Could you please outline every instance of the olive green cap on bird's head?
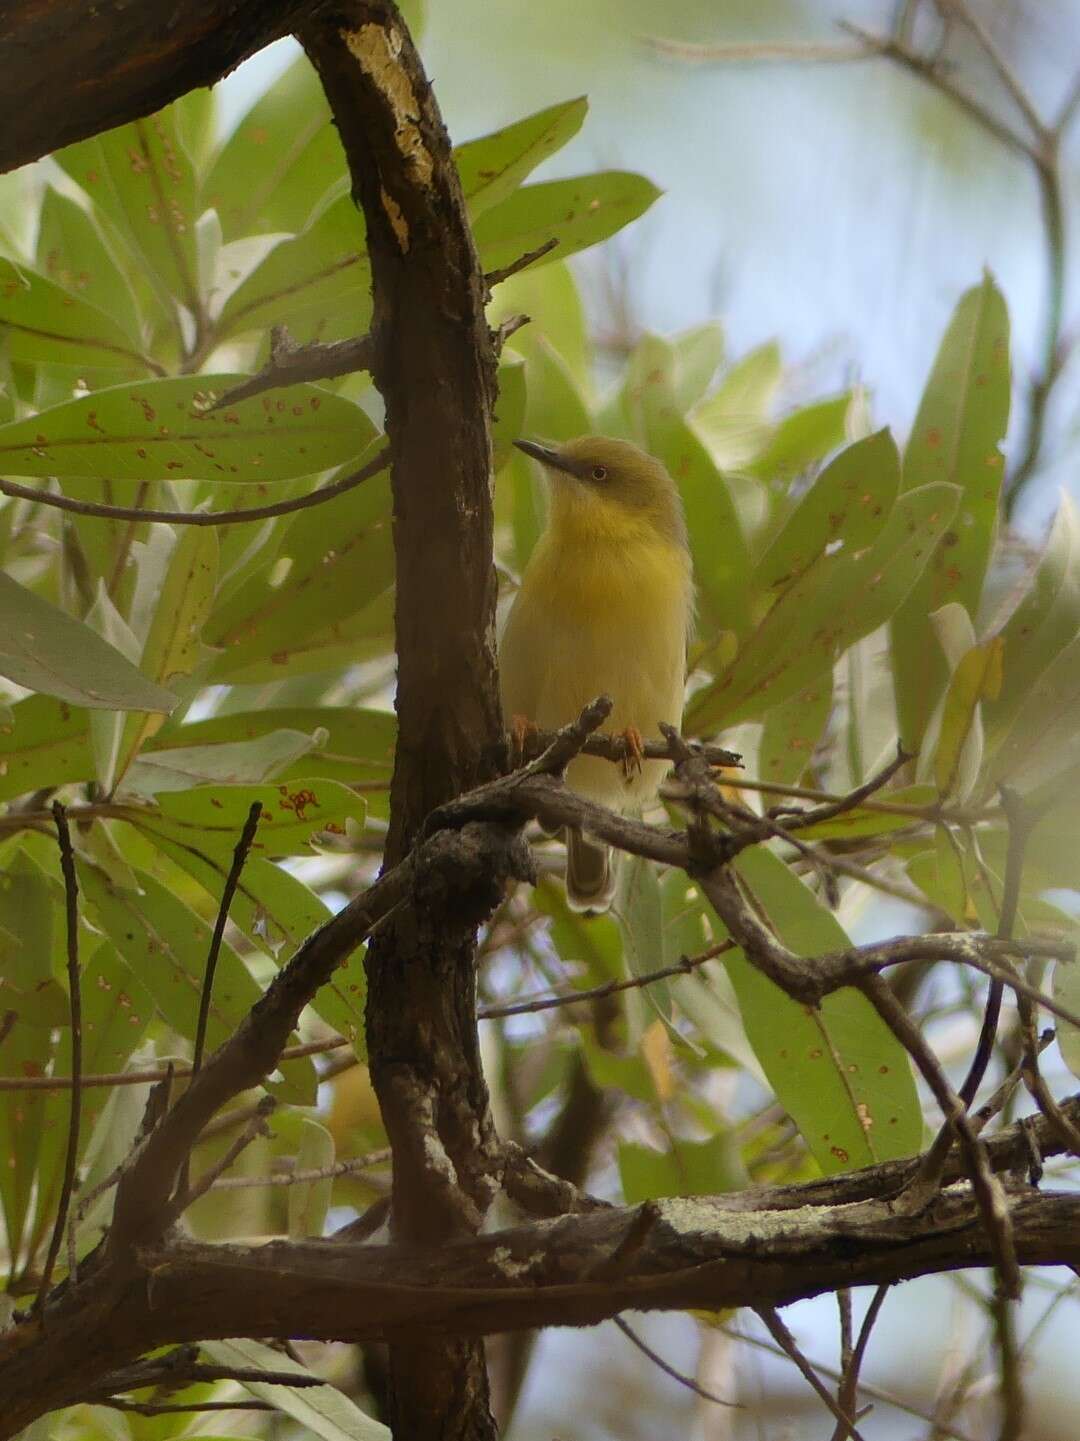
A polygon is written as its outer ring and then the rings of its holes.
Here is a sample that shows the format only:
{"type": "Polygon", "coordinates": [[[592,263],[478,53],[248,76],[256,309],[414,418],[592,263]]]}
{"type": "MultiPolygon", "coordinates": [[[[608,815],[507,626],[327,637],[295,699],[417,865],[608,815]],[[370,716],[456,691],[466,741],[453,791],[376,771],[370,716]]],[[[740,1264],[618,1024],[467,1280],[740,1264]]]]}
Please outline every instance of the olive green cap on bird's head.
{"type": "Polygon", "coordinates": [[[648,516],[661,532],[680,545],[686,546],[686,531],[681,502],[676,486],[661,462],[629,441],[589,434],[559,445],[553,445],[522,439],[512,442],[519,450],[540,462],[557,483],[563,476],[575,481],[598,501],[611,503],[648,516]]]}

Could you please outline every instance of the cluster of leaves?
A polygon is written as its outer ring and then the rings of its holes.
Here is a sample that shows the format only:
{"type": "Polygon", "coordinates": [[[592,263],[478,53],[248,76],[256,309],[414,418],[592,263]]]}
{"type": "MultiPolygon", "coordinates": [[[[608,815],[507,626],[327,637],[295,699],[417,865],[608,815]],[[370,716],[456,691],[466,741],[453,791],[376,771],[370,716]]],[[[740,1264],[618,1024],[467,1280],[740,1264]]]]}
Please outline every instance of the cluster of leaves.
{"type": "MultiPolygon", "coordinates": [[[[556,440],[594,430],[631,437],[662,458],[683,491],[700,600],[685,730],[734,738],[762,782],[834,793],[862,783],[901,740],[920,760],[898,788],[801,835],[823,855],[812,871],[781,842],[740,858],[741,878],[784,943],[807,954],[839,948],[873,885],[889,884],[962,926],[994,926],[1008,839],[997,787],[1014,787],[1036,815],[1018,923],[1029,928],[1068,926],[1045,892],[1077,884],[1075,854],[1061,842],[1080,779],[1076,708],[1080,570],[1073,511],[1063,506],[1044,556],[1020,568],[995,535],[1010,389],[1005,304],[989,277],[962,298],[943,340],[905,453],[868,423],[865,397],[851,391],[778,416],[786,376],[774,343],[728,364],[719,325],[638,342],[615,389],[600,390],[569,256],[634,220],[657,196],[647,180],[621,172],[526,184],[531,171],[577,133],[587,107],[573,99],[456,150],[483,266],[495,271],[553,238],[558,250],[497,289],[491,323],[523,310],[533,318],[503,349],[496,433],[498,559],[509,591],[544,520],[539,476],[508,441],[522,432],[556,440]],[[829,856],[864,875],[827,904],[829,856]]],[[[46,802],[61,795],[76,822],[86,1071],[98,1076],[189,1056],[211,928],[235,842],[253,800],[264,807],[213,989],[208,1045],[233,1029],[277,965],[328,915],[334,887],[363,877],[380,852],[396,727],[390,708],[394,568],[386,474],[314,508],[280,518],[196,529],[68,514],[19,498],[0,505],[1,673],[11,684],[0,730],[0,1019],[0,1083],[70,1073],[62,885],[46,802]]],[[[214,410],[212,401],[265,360],[269,326],[285,323],[299,342],[361,334],[370,318],[370,271],[335,136],[313,72],[299,61],[220,145],[211,96],[196,93],[158,115],[74,146],[34,173],[34,233],[8,237],[0,264],[0,474],[94,503],[215,512],[300,497],[351,472],[381,446],[379,401],[366,376],[290,388],[214,410]]],[[[561,1012],[494,1028],[492,1081],[508,1134],[536,1138],[572,1075],[635,1101],[644,1130],[617,1145],[627,1200],[845,1168],[915,1151],[923,1141],[922,1111],[904,1051],[857,994],[838,993],[811,1015],[732,952],[568,1026],[561,1012]],[[739,1132],[715,1077],[745,1071],[792,1119],[739,1132]]],[[[484,938],[486,999],[507,999],[541,981],[580,989],[654,970],[723,939],[720,924],[686,877],[627,862],[614,917],[583,922],[550,883],[509,899],[484,938]]],[[[55,1215],[67,1130],[68,1097],[58,1090],[0,1090],[0,1198],[12,1290],[30,1286],[55,1215]]],[[[282,1102],[270,1151],[312,1169],[383,1140],[362,1065],[341,1073],[330,1112],[316,1119],[317,1067],[302,1055],[285,1062],[268,1084],[282,1102]]],[[[192,1214],[207,1232],[321,1229],[328,1205],[372,1194],[348,1178],[273,1192],[210,1194],[192,1214]]],[[[131,1144],[146,1088],[91,1086],[83,1092],[83,1185],[107,1175],[131,1144]]],[[[362,1061],[363,968],[358,956],[314,1006],[301,1038],[345,1036],[362,1061]]],[[[93,1245],[108,1210],[105,1197],[79,1223],[77,1249],[93,1245]]],[[[1064,973],[1058,993],[1079,1010],[1078,986],[1064,973]]]]}

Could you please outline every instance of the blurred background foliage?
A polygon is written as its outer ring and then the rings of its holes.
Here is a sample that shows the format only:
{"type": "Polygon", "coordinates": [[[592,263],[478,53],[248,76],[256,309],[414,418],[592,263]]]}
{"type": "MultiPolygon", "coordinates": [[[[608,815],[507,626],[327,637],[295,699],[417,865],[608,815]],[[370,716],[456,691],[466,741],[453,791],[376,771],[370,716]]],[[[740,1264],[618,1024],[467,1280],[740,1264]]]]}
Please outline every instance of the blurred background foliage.
{"type": "MultiPolygon", "coordinates": [[[[1074,933],[1080,772],[1080,538],[1070,495],[1077,397],[1067,307],[1042,441],[1012,529],[1000,523],[1000,489],[1016,463],[1045,332],[1049,257],[1031,167],[944,97],[883,58],[824,63],[813,47],[779,66],[774,47],[850,44],[811,4],[604,3],[535,6],[429,5],[423,50],[451,130],[483,266],[493,271],[554,237],[556,249],[494,290],[491,322],[530,316],[503,347],[495,439],[497,562],[505,605],[544,520],[542,480],[509,440],[602,431],[632,438],[664,459],[684,494],[700,599],[685,727],[744,753],[744,804],[845,793],[906,748],[919,753],[883,794],[810,832],[813,856],[778,843],[743,856],[741,877],[783,941],[809,954],[906,928],[996,926],[1008,837],[997,788],[1011,786],[1038,818],[1028,849],[1019,923],[1030,932],[1074,933]]],[[[70,514],[12,495],[0,504],[5,632],[0,638],[0,1018],[0,1188],[9,1296],[32,1293],[55,1212],[67,1130],[68,1096],[47,1083],[70,1072],[61,873],[47,805],[60,796],[77,824],[86,1033],[81,1192],[87,1198],[129,1148],[153,1076],[189,1061],[205,955],[232,849],[253,799],[264,809],[219,964],[208,1042],[224,1037],[298,942],[378,869],[393,752],[393,558],[386,473],[313,509],[247,524],[192,528],[70,514]]],[[[370,316],[370,275],[335,133],[310,66],[287,44],[260,57],[226,85],[0,180],[0,476],[82,501],[157,509],[231,511],[302,496],[346,476],[382,445],[380,399],[364,373],[208,408],[266,359],[272,324],[303,341],[361,334],[370,316]]],[[[733,952],[707,959],[724,931],[687,878],[626,862],[614,914],[588,922],[566,910],[552,845],[538,889],[509,896],[482,937],[481,995],[487,1012],[696,960],[693,970],[636,991],[485,1021],[481,1029],[498,1126],[563,1174],[626,1201],[797,1179],[916,1151],[939,1122],[897,1043],[853,993],[807,1016],[733,952]]],[[[617,1333],[492,1343],[496,1398],[516,1436],[817,1435],[799,1379],[773,1364],[752,1321],[663,1319],[648,1332],[679,1364],[747,1409],[712,1408],[648,1367],[617,1333]]],[[[311,1235],[387,1194],[385,1139],[363,1062],[363,966],[359,955],[311,1010],[270,1088],[282,1103],[272,1128],[189,1216],[205,1236],[311,1235]]],[[[880,1389],[872,1436],[987,1435],[986,1278],[923,1281],[889,1303],[866,1374],[880,1389]]],[[[304,1358],[343,1387],[324,1416],[305,1394],[266,1393],[286,1415],[214,1417],[216,1435],[373,1436],[379,1358],[311,1346],[304,1358]]],[[[978,5],[1046,114],[1055,114],[1079,60],[1061,3],[978,5]]],[[[1054,1335],[1076,1337],[1072,1291],[1050,1272],[1027,1289],[1034,1435],[1059,1436],[1074,1380],[1053,1373],[1054,1335]]],[[[972,1050],[981,992],[965,977],[927,967],[902,978],[905,998],[958,1073],[972,1050]]],[[[861,4],[846,13],[879,33],[908,19],[995,115],[1011,104],[971,36],[907,6],[861,4]]],[[[76,1409],[34,1433],[85,1440],[209,1435],[205,1419],[76,1409]]],[[[837,1353],[830,1302],[791,1313],[808,1350],[825,1364],[837,1353]]],[[[248,1103],[216,1121],[197,1156],[210,1164],[251,1113],[248,1103]]],[[[93,1247],[109,1214],[107,1194],[80,1207],[78,1251],[93,1247]]],[[[1062,1026],[1048,1074],[1080,1069],[1080,1038],[1062,1026]]],[[[1006,1012],[993,1081],[1016,1059],[1016,1017],[1006,1012]]],[[[1080,983],[1069,970],[1051,979],[1060,1001],[1080,1011],[1080,983]]],[[[1065,139],[1060,166],[1066,207],[1075,185],[1076,147],[1065,139]]],[[[192,1395],[242,1396],[231,1382],[192,1395]]]]}

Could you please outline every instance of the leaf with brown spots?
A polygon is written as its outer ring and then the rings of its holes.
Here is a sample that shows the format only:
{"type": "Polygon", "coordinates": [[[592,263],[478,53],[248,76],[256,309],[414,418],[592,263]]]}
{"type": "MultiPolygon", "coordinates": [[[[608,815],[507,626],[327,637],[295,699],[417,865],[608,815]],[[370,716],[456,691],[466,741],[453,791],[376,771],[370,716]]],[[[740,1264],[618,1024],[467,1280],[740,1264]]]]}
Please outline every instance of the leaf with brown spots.
{"type": "Polygon", "coordinates": [[[964,605],[974,622],[997,526],[1004,461],[1000,448],[1007,427],[1010,397],[1009,320],[1005,303],[990,274],[961,298],[940,346],[904,455],[903,488],[907,490],[940,480],[960,487],[961,499],[955,522],[936,543],[930,563],[892,621],[891,652],[901,738],[908,750],[918,750],[931,715],[947,683],[950,673],[929,621],[930,614],[951,601],[964,605]]]}

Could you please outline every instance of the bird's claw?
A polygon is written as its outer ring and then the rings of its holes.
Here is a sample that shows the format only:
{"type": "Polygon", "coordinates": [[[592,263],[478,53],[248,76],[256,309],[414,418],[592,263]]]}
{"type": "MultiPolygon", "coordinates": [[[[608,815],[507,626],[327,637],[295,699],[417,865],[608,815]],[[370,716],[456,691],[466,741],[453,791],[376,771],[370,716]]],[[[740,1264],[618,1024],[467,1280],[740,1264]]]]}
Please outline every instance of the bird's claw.
{"type": "Polygon", "coordinates": [[[621,763],[624,777],[628,780],[641,772],[643,762],[645,758],[644,739],[640,731],[635,726],[628,726],[622,733],[626,749],[621,763]]]}
{"type": "Polygon", "coordinates": [[[522,714],[516,713],[511,718],[511,724],[510,733],[512,745],[512,760],[515,768],[524,762],[529,737],[537,733],[539,727],[526,716],[522,714]]]}

